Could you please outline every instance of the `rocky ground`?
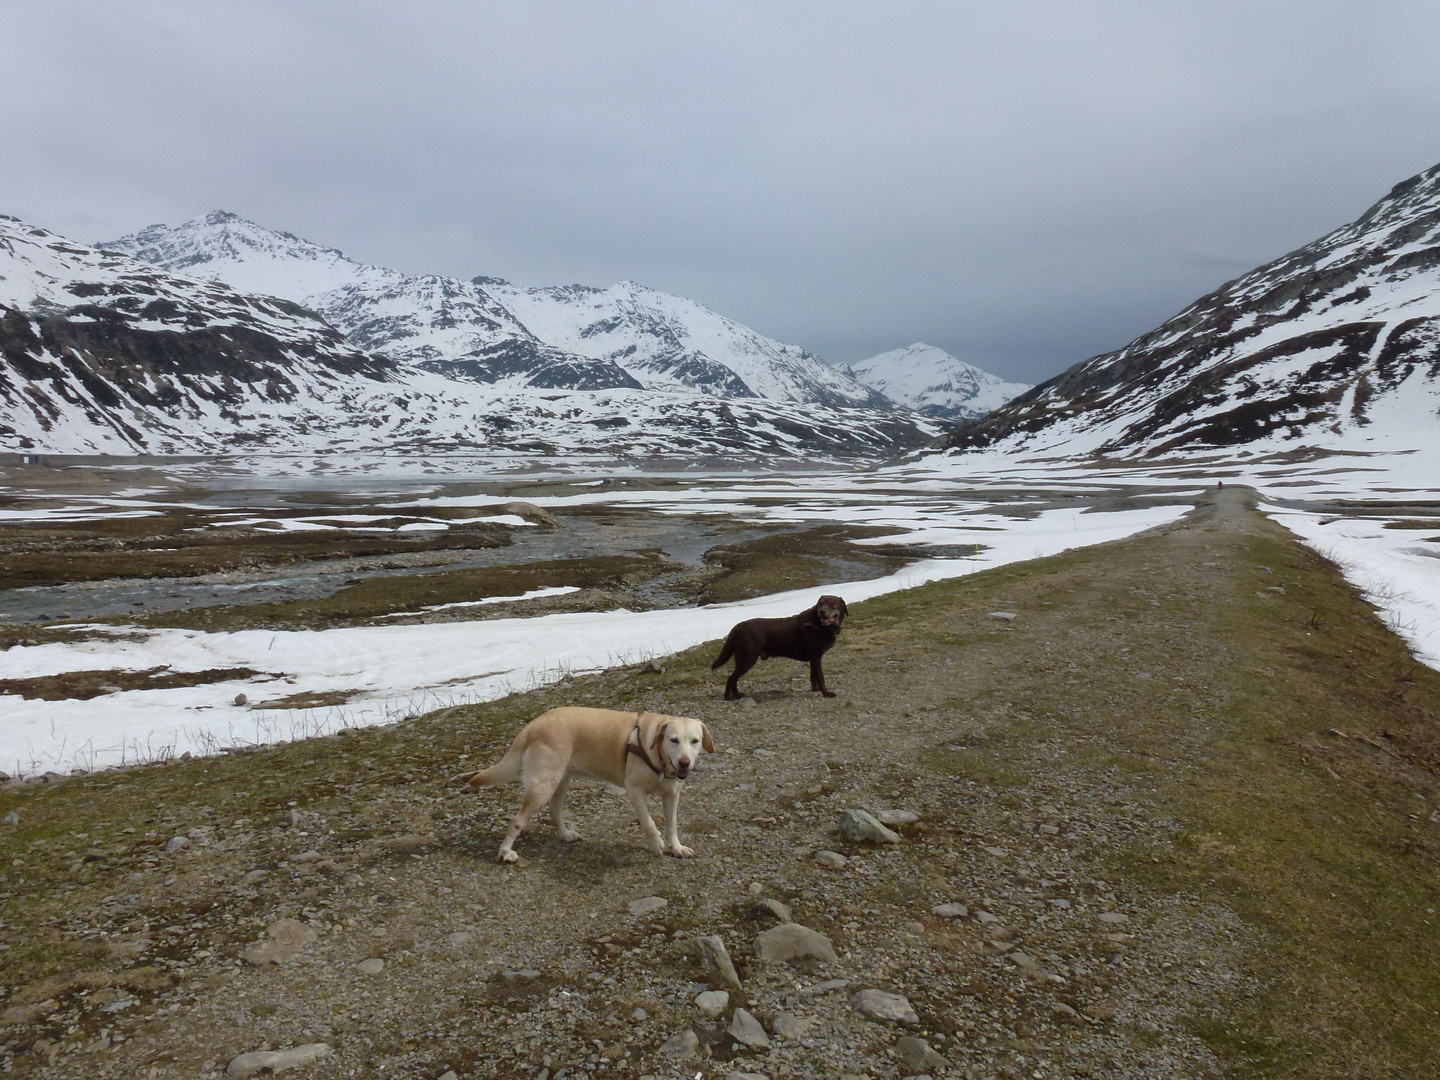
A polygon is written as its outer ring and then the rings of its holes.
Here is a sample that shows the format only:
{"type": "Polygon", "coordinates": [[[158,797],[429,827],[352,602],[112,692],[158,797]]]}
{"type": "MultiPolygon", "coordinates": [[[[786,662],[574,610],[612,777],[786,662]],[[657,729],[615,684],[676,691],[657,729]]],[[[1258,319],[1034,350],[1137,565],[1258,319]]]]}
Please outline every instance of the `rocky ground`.
{"type": "Polygon", "coordinates": [[[1439,676],[1415,664],[1336,574],[1227,491],[1179,524],[1141,537],[852,606],[843,640],[826,660],[833,701],[809,693],[801,666],[769,660],[741,683],[752,697],[726,705],[706,650],[493,703],[293,745],[0,791],[5,864],[0,886],[0,1070],[43,1077],[218,1077],[267,1068],[313,1077],[908,1077],[1434,1076],[1440,981],[1433,964],[1440,842],[1439,676]],[[548,706],[577,703],[664,711],[704,718],[720,746],[686,786],[679,813],[691,861],[648,855],[620,797],[597,785],[573,789],[571,818],[585,839],[562,844],[543,814],[508,867],[493,860],[518,788],[467,794],[450,778],[496,758],[520,724],[548,706]],[[848,809],[890,822],[894,836],[847,839],[840,822],[848,809]]]}

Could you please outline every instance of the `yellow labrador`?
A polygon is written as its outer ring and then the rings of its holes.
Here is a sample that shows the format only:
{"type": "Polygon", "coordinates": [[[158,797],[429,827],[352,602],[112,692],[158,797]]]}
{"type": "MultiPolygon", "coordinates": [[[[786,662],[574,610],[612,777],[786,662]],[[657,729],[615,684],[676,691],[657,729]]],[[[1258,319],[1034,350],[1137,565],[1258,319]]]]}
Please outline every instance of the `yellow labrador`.
{"type": "Polygon", "coordinates": [[[681,788],[694,766],[701,750],[713,753],[715,749],[708,727],[699,720],[644,712],[640,714],[592,708],[566,707],[550,710],[523,727],[500,762],[469,777],[470,790],[493,786],[521,777],[523,792],[520,806],[498,851],[501,862],[513,862],[518,858],[512,846],[533,815],[547,802],[559,836],[566,841],[580,840],[580,834],[564,823],[565,792],[573,776],[586,776],[624,788],[650,851],[660,854],[667,850],[676,857],[692,857],[693,850],[679,843],[677,806],[681,788]],[[666,822],[666,836],[663,843],[645,802],[645,796],[660,793],[666,822]]]}

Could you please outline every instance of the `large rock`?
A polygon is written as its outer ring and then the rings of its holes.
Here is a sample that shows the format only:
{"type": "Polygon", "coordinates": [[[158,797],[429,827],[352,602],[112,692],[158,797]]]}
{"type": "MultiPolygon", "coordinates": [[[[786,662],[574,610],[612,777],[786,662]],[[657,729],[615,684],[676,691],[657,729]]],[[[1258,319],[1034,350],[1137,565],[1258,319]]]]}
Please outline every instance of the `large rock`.
{"type": "Polygon", "coordinates": [[[727,1032],[735,1041],[751,1049],[768,1049],[772,1045],[760,1022],[744,1008],[736,1008],[727,1032]]]}
{"type": "Polygon", "coordinates": [[[741,984],[723,940],[717,935],[709,935],[695,939],[702,959],[711,975],[727,986],[737,990],[741,989],[741,984]]]}
{"type": "Polygon", "coordinates": [[[255,1051],[238,1056],[227,1065],[225,1075],[232,1078],[248,1077],[263,1071],[275,1073],[324,1058],[332,1052],[332,1048],[326,1043],[310,1043],[279,1051],[255,1051]]]}
{"type": "Polygon", "coordinates": [[[659,1051],[662,1056],[677,1060],[685,1060],[693,1056],[699,1051],[700,1039],[692,1028],[687,1028],[668,1039],[661,1047],[659,1051]]]}
{"type": "Polygon", "coordinates": [[[949,1067],[949,1062],[924,1040],[910,1036],[904,1036],[896,1041],[894,1048],[904,1071],[911,1074],[927,1073],[949,1067]]]}
{"type": "Polygon", "coordinates": [[[884,825],[871,814],[861,809],[847,809],[842,812],[839,828],[842,837],[853,842],[898,843],[902,840],[899,835],[884,825]]]}
{"type": "Polygon", "coordinates": [[[812,957],[828,963],[838,963],[838,957],[828,937],[816,931],[795,923],[787,923],[768,929],[757,935],[755,943],[756,953],[763,962],[787,962],[808,957],[812,957]]]}
{"type": "Polygon", "coordinates": [[[863,1015],[869,1018],[882,1021],[893,1021],[908,1024],[919,1024],[919,1018],[905,996],[872,989],[862,989],[852,996],[852,1006],[863,1015]]]}

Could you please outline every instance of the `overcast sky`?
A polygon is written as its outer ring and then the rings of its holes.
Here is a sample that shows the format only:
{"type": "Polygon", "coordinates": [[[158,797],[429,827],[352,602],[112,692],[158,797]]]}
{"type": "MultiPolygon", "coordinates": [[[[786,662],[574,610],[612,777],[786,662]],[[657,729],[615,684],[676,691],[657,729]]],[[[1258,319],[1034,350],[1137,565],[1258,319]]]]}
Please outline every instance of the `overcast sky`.
{"type": "Polygon", "coordinates": [[[640,282],[693,298],[760,331],[843,362],[922,339],[1006,377],[1034,382],[1140,334],[1214,286],[1356,217],[1395,183],[1440,160],[1440,3],[1302,2],[766,3],[433,3],[0,0],[0,211],[89,242],[222,208],[401,271],[500,276],[525,284],[640,282]]]}

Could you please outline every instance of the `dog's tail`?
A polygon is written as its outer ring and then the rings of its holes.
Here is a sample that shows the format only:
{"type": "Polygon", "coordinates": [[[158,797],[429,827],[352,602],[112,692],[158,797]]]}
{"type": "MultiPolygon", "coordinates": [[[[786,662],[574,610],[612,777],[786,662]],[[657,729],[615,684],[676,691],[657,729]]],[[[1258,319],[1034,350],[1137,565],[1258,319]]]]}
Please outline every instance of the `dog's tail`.
{"type": "MultiPolygon", "coordinates": [[[[489,768],[468,775],[468,788],[473,791],[483,787],[495,786],[515,779],[521,771],[524,748],[517,739],[498,762],[489,768]]],[[[456,778],[456,783],[466,778],[462,776],[456,778]]]]}
{"type": "Polygon", "coordinates": [[[734,631],[732,630],[725,640],[721,653],[711,665],[713,671],[718,669],[723,665],[730,660],[734,652],[734,631]]]}

